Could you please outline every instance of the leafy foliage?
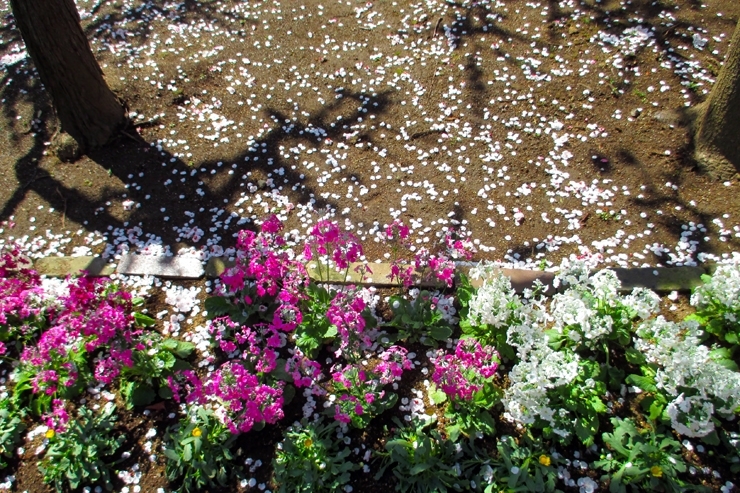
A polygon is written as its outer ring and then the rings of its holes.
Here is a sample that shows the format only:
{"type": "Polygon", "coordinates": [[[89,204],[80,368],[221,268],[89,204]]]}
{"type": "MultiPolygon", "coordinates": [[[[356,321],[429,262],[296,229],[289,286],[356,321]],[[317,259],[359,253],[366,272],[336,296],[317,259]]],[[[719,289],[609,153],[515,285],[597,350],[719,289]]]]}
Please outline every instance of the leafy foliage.
{"type": "Polygon", "coordinates": [[[202,491],[205,487],[227,486],[229,481],[238,470],[235,466],[233,454],[231,448],[237,436],[230,433],[226,426],[220,422],[213,412],[202,407],[191,408],[191,413],[177,424],[169,428],[165,436],[166,473],[168,480],[182,482],[182,491],[189,492],[202,491]]]}
{"type": "Polygon", "coordinates": [[[659,432],[651,426],[640,430],[631,419],[612,418],[613,433],[603,433],[603,440],[611,453],[603,454],[600,460],[595,463],[595,467],[602,469],[607,473],[601,480],[610,480],[609,491],[613,493],[625,493],[631,485],[644,490],[652,490],[678,492],[685,491],[685,483],[678,475],[688,469],[682,457],[680,443],[670,436],[659,432]]]}
{"type": "Polygon", "coordinates": [[[129,409],[135,406],[143,406],[151,404],[158,396],[163,399],[170,399],[173,395],[172,391],[168,385],[168,379],[178,372],[192,368],[186,360],[193,352],[195,347],[192,343],[170,339],[165,339],[157,333],[149,333],[143,340],[144,349],[135,351],[132,356],[133,366],[123,368],[120,389],[129,409]]]}
{"type": "Polygon", "coordinates": [[[733,354],[740,343],[740,284],[740,269],[729,265],[720,265],[712,276],[706,275],[701,276],[704,284],[695,289],[691,297],[691,304],[696,306],[696,312],[689,317],[701,324],[708,334],[712,334],[732,348],[733,354]]]}
{"type": "Polygon", "coordinates": [[[395,491],[420,493],[431,491],[439,492],[456,491],[466,491],[470,485],[469,481],[462,476],[460,466],[456,464],[462,456],[462,449],[458,449],[453,442],[443,439],[439,432],[433,429],[427,429],[430,423],[412,422],[406,427],[395,418],[393,418],[398,427],[391,438],[385,443],[385,452],[380,454],[382,458],[382,466],[374,478],[379,479],[388,467],[392,467],[392,471],[397,481],[395,491]]]}
{"type": "Polygon", "coordinates": [[[115,417],[115,406],[109,402],[98,415],[84,407],[78,408],[78,417],[68,423],[68,427],[65,431],[55,433],[52,429],[47,434],[49,445],[43,460],[39,464],[39,469],[43,475],[45,483],[53,483],[58,492],[69,488],[74,490],[83,485],[93,485],[98,484],[109,490],[113,488],[110,479],[110,464],[106,459],[111,457],[125,439],[124,435],[113,436],[115,417]]]}
{"type": "Polygon", "coordinates": [[[340,490],[350,481],[350,472],[360,469],[361,465],[353,461],[350,457],[351,452],[337,434],[339,423],[335,422],[328,424],[317,422],[308,423],[304,422],[285,429],[284,439],[278,447],[273,463],[275,478],[280,493],[321,492],[333,493],[340,490]]]}
{"type": "Polygon", "coordinates": [[[486,493],[496,491],[497,487],[507,491],[546,492],[560,491],[556,488],[558,477],[558,464],[563,462],[559,456],[549,453],[545,448],[542,441],[534,439],[529,435],[525,434],[518,441],[510,436],[504,436],[497,442],[497,460],[493,469],[493,477],[497,479],[485,489],[486,493]]]}
{"type": "Polygon", "coordinates": [[[20,442],[21,436],[26,427],[22,420],[22,416],[17,410],[13,408],[10,398],[7,397],[0,400],[0,469],[7,467],[6,459],[12,457],[15,445],[20,442]]]}
{"type": "Polygon", "coordinates": [[[394,316],[387,325],[399,329],[398,339],[411,343],[419,341],[429,345],[436,345],[436,342],[444,341],[452,335],[452,328],[441,312],[436,307],[436,295],[426,290],[421,290],[416,298],[410,301],[399,295],[392,296],[389,301],[394,316]]]}
{"type": "Polygon", "coordinates": [[[338,335],[337,327],[331,323],[326,316],[336,292],[333,292],[318,284],[311,282],[306,289],[307,298],[302,303],[304,316],[302,322],[296,328],[296,344],[303,353],[311,357],[315,357],[319,349],[323,344],[332,340],[338,335]]]}

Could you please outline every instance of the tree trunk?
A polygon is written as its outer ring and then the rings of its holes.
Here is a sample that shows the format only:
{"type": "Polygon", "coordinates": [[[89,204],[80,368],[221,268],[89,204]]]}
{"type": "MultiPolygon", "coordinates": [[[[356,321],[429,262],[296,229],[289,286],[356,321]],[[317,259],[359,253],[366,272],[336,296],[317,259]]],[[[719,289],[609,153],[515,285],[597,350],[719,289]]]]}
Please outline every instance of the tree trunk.
{"type": "Polygon", "coordinates": [[[73,0],[9,0],[18,27],[44,86],[51,96],[62,130],[70,134],[79,144],[83,151],[105,145],[126,122],[125,111],[121,103],[109,88],[81,27],[79,15],[73,0]]]}
{"type": "Polygon", "coordinates": [[[697,108],[698,117],[695,126],[694,144],[695,148],[695,158],[700,166],[712,177],[719,180],[727,180],[740,171],[740,20],[736,27],[730,43],[729,51],[708,99],[697,108]]]}

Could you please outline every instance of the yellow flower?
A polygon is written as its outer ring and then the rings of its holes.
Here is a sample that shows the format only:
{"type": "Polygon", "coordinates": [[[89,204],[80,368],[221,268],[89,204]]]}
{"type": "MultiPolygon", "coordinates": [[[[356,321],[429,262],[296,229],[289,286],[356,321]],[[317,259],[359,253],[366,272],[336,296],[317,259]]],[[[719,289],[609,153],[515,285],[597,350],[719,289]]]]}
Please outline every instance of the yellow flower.
{"type": "Polygon", "coordinates": [[[310,448],[311,447],[313,443],[311,439],[309,438],[308,438],[304,441],[304,445],[306,448],[310,448]]]}
{"type": "Polygon", "coordinates": [[[192,436],[196,437],[200,437],[202,435],[202,431],[199,427],[195,427],[192,431],[192,436]]]}
{"type": "Polygon", "coordinates": [[[46,431],[45,436],[48,439],[50,439],[54,437],[55,435],[55,431],[51,428],[46,431]]]}
{"type": "Polygon", "coordinates": [[[663,471],[661,467],[657,465],[650,467],[651,476],[659,478],[663,476],[663,471]]]}
{"type": "Polygon", "coordinates": [[[539,463],[544,466],[548,468],[551,464],[551,458],[547,455],[543,455],[545,454],[539,456],[539,463]]]}

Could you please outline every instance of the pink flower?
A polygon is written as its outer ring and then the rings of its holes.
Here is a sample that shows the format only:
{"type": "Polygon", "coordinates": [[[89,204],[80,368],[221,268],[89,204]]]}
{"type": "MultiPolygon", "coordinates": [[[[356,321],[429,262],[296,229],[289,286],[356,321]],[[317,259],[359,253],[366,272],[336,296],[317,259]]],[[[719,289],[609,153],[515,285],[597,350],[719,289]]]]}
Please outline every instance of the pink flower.
{"type": "Polygon", "coordinates": [[[96,366],[94,374],[97,380],[106,384],[111,384],[120,373],[120,365],[111,358],[105,358],[100,360],[96,366]]]}
{"type": "Polygon", "coordinates": [[[335,405],[335,413],[334,418],[338,421],[342,423],[348,424],[352,421],[351,420],[350,416],[342,411],[339,405],[335,405]]]}
{"type": "Polygon", "coordinates": [[[43,415],[42,418],[46,425],[51,429],[58,433],[64,432],[69,421],[69,416],[66,410],[64,401],[55,398],[52,403],[52,412],[43,415]]]}
{"type": "Polygon", "coordinates": [[[233,352],[237,350],[237,347],[235,343],[231,341],[221,340],[220,343],[220,347],[224,352],[229,353],[233,352]]]}
{"type": "Polygon", "coordinates": [[[350,264],[358,261],[363,255],[363,249],[357,237],[350,233],[345,231],[341,231],[339,227],[336,223],[326,220],[319,220],[310,231],[304,246],[304,256],[306,260],[310,260],[317,256],[328,256],[334,263],[335,268],[339,270],[344,270],[348,268],[350,264]]]}
{"type": "Polygon", "coordinates": [[[452,399],[458,399],[464,401],[468,401],[472,399],[475,393],[482,389],[484,384],[493,377],[498,367],[498,353],[490,346],[483,346],[475,339],[469,338],[459,340],[453,354],[440,354],[431,360],[435,367],[432,379],[436,385],[452,399]]]}
{"type": "Polygon", "coordinates": [[[390,225],[386,226],[385,232],[387,241],[392,241],[396,239],[405,240],[409,237],[409,228],[402,223],[399,219],[395,219],[390,225]]]}
{"type": "Polygon", "coordinates": [[[261,230],[264,234],[265,233],[275,234],[279,232],[283,229],[283,223],[278,219],[276,215],[273,214],[268,217],[268,219],[263,222],[261,230]]]}

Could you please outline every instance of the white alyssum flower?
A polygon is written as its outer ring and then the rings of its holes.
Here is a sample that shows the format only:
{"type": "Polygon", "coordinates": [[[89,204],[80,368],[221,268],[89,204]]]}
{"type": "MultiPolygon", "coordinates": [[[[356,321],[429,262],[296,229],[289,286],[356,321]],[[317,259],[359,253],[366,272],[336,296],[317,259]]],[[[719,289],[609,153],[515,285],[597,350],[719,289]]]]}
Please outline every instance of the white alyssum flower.
{"type": "Polygon", "coordinates": [[[484,284],[477,292],[475,297],[471,301],[469,307],[469,315],[471,322],[490,325],[499,329],[517,316],[522,303],[511,286],[511,280],[500,271],[495,269],[491,264],[482,263],[469,271],[473,279],[484,278],[484,284]]]}
{"type": "Polygon", "coordinates": [[[712,418],[714,411],[714,405],[700,396],[685,397],[681,394],[668,405],[666,411],[671,420],[672,427],[681,435],[689,437],[702,437],[711,433],[715,428],[712,418]]]}
{"type": "Polygon", "coordinates": [[[641,288],[634,288],[631,294],[628,295],[623,298],[623,304],[634,312],[640,319],[645,320],[660,312],[660,297],[654,292],[648,289],[639,287],[641,288]]]}
{"type": "Polygon", "coordinates": [[[523,360],[534,346],[546,344],[546,338],[544,334],[544,326],[546,315],[539,298],[532,296],[524,300],[517,295],[511,284],[511,280],[490,263],[482,263],[471,270],[471,278],[485,278],[484,284],[469,303],[469,319],[472,324],[486,324],[498,329],[507,328],[507,343],[516,348],[518,357],[523,360]]]}
{"type": "Polygon", "coordinates": [[[506,419],[526,424],[532,424],[538,418],[548,422],[557,430],[557,423],[568,417],[567,410],[556,410],[551,408],[547,390],[562,386],[567,385],[577,378],[579,358],[575,352],[555,352],[545,344],[537,346],[528,354],[528,358],[515,365],[509,374],[511,385],[506,391],[502,401],[504,406],[506,419]]]}
{"type": "Polygon", "coordinates": [[[563,293],[554,295],[550,306],[554,329],[562,332],[568,328],[568,337],[573,341],[594,349],[599,341],[613,332],[615,323],[630,325],[632,318],[636,315],[644,319],[656,312],[660,301],[657,295],[648,290],[636,290],[628,297],[619,296],[621,283],[613,270],[604,269],[590,276],[583,264],[576,264],[576,274],[567,274],[569,288],[563,293]]]}
{"type": "Polygon", "coordinates": [[[740,312],[740,264],[726,264],[718,266],[710,281],[695,290],[690,299],[691,304],[697,308],[702,309],[713,303],[723,305],[729,311],[740,312]]]}
{"type": "Polygon", "coordinates": [[[711,417],[715,412],[730,417],[740,404],[740,373],[732,370],[717,362],[709,348],[701,344],[702,331],[696,321],[686,321],[678,323],[670,322],[661,317],[644,322],[638,328],[634,346],[645,355],[647,362],[654,364],[658,367],[655,378],[656,385],[675,398],[668,408],[674,429],[687,436],[694,437],[704,436],[712,431],[711,417]],[[681,389],[693,389],[692,396],[686,397],[681,389]]]}
{"type": "Polygon", "coordinates": [[[580,285],[587,285],[591,271],[598,263],[597,257],[583,258],[578,258],[572,256],[561,261],[560,269],[553,282],[553,286],[557,288],[561,285],[567,286],[580,285]]]}

